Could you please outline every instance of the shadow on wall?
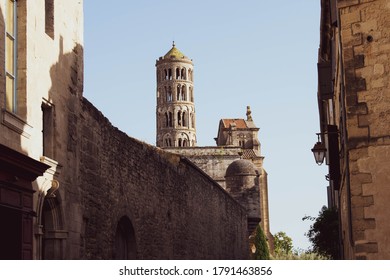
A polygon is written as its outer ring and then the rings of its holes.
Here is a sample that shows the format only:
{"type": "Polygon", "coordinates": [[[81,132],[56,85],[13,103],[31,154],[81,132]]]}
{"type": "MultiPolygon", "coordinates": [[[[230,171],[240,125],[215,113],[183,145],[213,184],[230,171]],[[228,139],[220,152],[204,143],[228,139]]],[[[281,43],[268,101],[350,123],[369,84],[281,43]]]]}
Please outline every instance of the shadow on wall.
{"type": "MultiPolygon", "coordinates": [[[[77,130],[79,106],[83,90],[83,47],[78,43],[70,53],[64,53],[64,40],[62,35],[59,39],[59,54],[57,63],[53,64],[50,69],[51,87],[48,94],[48,100],[43,100],[42,105],[43,156],[48,159],[54,159],[52,180],[58,183],[59,187],[55,193],[51,194],[42,189],[38,207],[38,225],[41,234],[37,239],[39,258],[46,259],[79,259],[78,250],[76,255],[69,255],[69,232],[74,230],[74,225],[66,224],[66,221],[72,221],[70,217],[80,216],[81,195],[77,187],[77,160],[78,156],[77,145],[78,130],[77,130]],[[61,166],[70,166],[74,168],[61,168],[61,166]],[[71,209],[72,213],[64,209],[71,209]],[[66,205],[72,204],[72,208],[66,205]]],[[[81,243],[84,236],[81,232],[81,239],[76,239],[81,243]]],[[[78,245],[83,248],[82,243],[78,245]]]]}

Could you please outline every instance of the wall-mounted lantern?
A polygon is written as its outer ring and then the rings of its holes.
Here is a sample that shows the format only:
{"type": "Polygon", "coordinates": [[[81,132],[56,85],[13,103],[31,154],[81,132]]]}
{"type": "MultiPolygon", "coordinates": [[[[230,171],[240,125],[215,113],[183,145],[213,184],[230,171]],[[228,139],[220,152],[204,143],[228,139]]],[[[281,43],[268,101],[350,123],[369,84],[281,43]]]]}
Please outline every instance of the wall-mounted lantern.
{"type": "Polygon", "coordinates": [[[320,140],[320,133],[317,133],[318,139],[317,143],[315,143],[314,147],[310,150],[313,152],[315,160],[318,165],[320,165],[323,163],[325,156],[327,150],[326,150],[325,146],[320,140]]]}

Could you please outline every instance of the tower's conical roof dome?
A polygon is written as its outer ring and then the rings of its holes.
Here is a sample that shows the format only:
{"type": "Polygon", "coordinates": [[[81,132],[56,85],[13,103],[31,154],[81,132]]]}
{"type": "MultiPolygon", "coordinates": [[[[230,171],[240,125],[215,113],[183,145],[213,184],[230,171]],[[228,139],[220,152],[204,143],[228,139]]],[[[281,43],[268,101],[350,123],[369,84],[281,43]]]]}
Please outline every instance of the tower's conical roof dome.
{"type": "Polygon", "coordinates": [[[164,56],[164,58],[186,58],[186,56],[178,49],[177,49],[175,44],[173,41],[172,47],[164,56]]]}

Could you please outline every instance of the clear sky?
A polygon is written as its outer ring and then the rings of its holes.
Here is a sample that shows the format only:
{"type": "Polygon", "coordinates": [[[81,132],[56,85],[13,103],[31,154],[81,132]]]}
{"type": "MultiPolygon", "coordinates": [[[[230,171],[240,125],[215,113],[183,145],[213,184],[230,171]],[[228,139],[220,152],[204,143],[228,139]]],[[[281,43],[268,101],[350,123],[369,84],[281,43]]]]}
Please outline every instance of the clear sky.
{"type": "Polygon", "coordinates": [[[156,124],[156,84],[155,61],[171,49],[173,39],[178,49],[194,61],[194,89],[198,146],[214,145],[220,118],[245,118],[246,106],[250,105],[255,123],[260,129],[259,135],[265,168],[268,174],[270,224],[272,233],[283,231],[292,238],[295,248],[306,249],[310,244],[304,234],[309,228],[311,222],[301,220],[304,215],[317,216],[322,206],[326,204],[326,168],[315,164],[311,149],[316,141],[316,134],[319,130],[318,109],[316,100],[317,84],[317,73],[316,66],[319,41],[320,0],[244,0],[240,1],[226,0],[198,0],[194,1],[160,0],[146,0],[140,1],[118,0],[109,2],[101,0],[84,0],[84,28],[85,78],[84,95],[118,128],[133,137],[155,145],[156,124]]]}

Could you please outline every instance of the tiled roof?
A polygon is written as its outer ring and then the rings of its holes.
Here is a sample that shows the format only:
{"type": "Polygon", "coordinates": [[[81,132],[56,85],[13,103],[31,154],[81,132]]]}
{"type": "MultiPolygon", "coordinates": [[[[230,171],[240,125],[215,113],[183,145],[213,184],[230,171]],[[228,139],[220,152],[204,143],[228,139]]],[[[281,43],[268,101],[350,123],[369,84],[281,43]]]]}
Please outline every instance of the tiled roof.
{"type": "Polygon", "coordinates": [[[222,120],[224,127],[224,128],[228,128],[234,123],[236,128],[241,129],[249,128],[248,127],[246,121],[243,119],[222,119],[222,120]]]}
{"type": "Polygon", "coordinates": [[[243,155],[242,153],[242,159],[251,159],[257,157],[257,156],[253,150],[251,149],[243,149],[242,151],[243,155]]]}

